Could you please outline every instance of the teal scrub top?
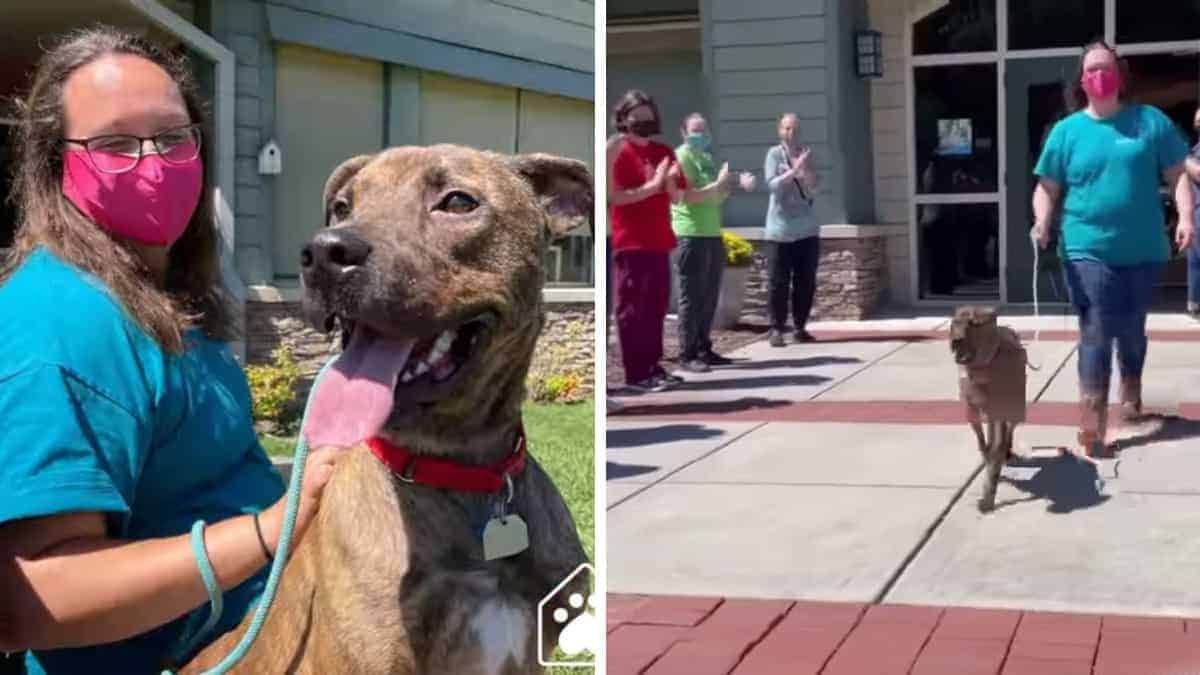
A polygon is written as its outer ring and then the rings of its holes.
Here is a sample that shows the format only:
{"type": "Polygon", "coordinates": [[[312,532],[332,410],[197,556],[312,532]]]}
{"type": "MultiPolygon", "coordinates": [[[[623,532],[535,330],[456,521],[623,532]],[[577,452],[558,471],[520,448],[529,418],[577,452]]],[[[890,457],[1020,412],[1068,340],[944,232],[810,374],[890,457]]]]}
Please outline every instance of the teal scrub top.
{"type": "MultiPolygon", "coordinates": [[[[0,439],[0,522],[70,512],[103,512],[113,538],[137,540],[185,534],[197,518],[211,523],[266,508],[284,493],[283,483],[258,441],[252,425],[250,393],[244,374],[227,343],[211,340],[197,330],[188,331],[183,355],[168,355],[132,319],[101,281],[41,248],[33,251],[0,289],[0,439]]],[[[185,617],[149,633],[109,645],[28,653],[26,661],[30,675],[80,673],[157,673],[181,632],[185,617]]],[[[262,591],[268,568],[225,595],[224,613],[212,638],[235,627],[262,591]]],[[[195,610],[207,617],[207,604],[195,610]]]]}
{"type": "Polygon", "coordinates": [[[1162,173],[1183,161],[1189,151],[1181,133],[1164,113],[1152,106],[1130,103],[1113,117],[1101,120],[1093,118],[1081,110],[1059,121],[1052,129],[1035,169],[1035,174],[1052,180],[1064,188],[1060,251],[1068,260],[1090,260],[1118,266],[1167,261],[1170,253],[1165,227],[1165,217],[1159,189],[1162,173]]]}

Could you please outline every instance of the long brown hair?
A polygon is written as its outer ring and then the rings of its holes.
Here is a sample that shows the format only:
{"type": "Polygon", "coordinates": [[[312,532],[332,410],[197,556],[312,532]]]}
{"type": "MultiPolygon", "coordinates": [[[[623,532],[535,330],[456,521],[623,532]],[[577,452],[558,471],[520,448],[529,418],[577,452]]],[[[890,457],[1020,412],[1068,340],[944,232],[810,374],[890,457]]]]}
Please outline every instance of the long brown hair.
{"type": "MultiPolygon", "coordinates": [[[[73,72],[107,55],[126,54],[141,57],[163,68],[178,86],[192,122],[202,124],[208,136],[207,116],[194,78],[186,61],[149,41],[103,25],[69,33],[41,58],[26,98],[16,100],[15,154],[12,198],[19,212],[13,251],[0,269],[0,284],[7,280],[33,250],[42,245],[64,261],[100,278],[137,322],[168,353],[183,352],[183,331],[196,325],[212,339],[229,340],[236,336],[236,328],[219,272],[217,234],[211,208],[211,185],[206,172],[200,203],[181,238],[170,248],[165,286],[160,289],[140,255],[128,244],[118,240],[85,217],[63,195],[61,185],[63,171],[64,85],[73,72]]],[[[206,143],[201,142],[201,159],[207,163],[206,143]]]]}
{"type": "Polygon", "coordinates": [[[613,125],[618,131],[626,132],[626,118],[632,110],[643,105],[649,106],[653,113],[656,122],[659,126],[659,131],[655,133],[661,133],[661,116],[658,108],[652,97],[640,90],[633,89],[626,92],[618,101],[613,109],[613,125]]]}
{"type": "Polygon", "coordinates": [[[1088,98],[1082,86],[1082,81],[1084,73],[1084,63],[1088,54],[1097,49],[1103,49],[1111,53],[1115,60],[1121,80],[1121,84],[1118,96],[1121,102],[1126,102],[1130,83],[1130,73],[1127,61],[1119,55],[1115,49],[1102,39],[1097,39],[1084,46],[1073,81],[1066,84],[1065,95],[1068,112],[1075,112],[1084,109],[1088,106],[1088,98]]]}

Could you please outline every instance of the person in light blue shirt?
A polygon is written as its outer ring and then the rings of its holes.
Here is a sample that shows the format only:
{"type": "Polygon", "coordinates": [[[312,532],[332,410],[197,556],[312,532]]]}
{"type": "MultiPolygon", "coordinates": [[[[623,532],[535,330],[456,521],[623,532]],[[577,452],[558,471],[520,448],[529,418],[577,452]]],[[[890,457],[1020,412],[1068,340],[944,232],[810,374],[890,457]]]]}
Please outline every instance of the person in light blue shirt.
{"type": "Polygon", "coordinates": [[[1121,416],[1129,421],[1141,416],[1143,370],[1147,352],[1146,317],[1170,250],[1160,192],[1162,181],[1174,190],[1179,216],[1175,242],[1182,251],[1191,246],[1194,232],[1193,195],[1183,166],[1189,148],[1169,118],[1157,108],[1125,101],[1125,69],[1112,48],[1100,41],[1085,47],[1072,91],[1076,111],[1056,124],[1048,137],[1034,172],[1039,177],[1033,204],[1036,221],[1031,234],[1037,245],[1045,249],[1051,237],[1049,221],[1061,203],[1060,252],[1070,298],[1081,319],[1078,366],[1081,417],[1078,440],[1083,452],[1096,457],[1106,453],[1108,395],[1114,342],[1121,376],[1121,416]]]}
{"type": "Polygon", "coordinates": [[[801,142],[798,118],[793,112],[780,116],[777,128],[780,143],[767,151],[764,163],[764,179],[770,194],[765,224],[767,247],[770,328],[769,341],[773,347],[784,347],[790,307],[792,317],[795,342],[811,342],[813,338],[806,328],[814,301],[820,250],[819,225],[813,211],[814,197],[819,177],[811,163],[811,150],[801,142]]]}
{"type": "MultiPolygon", "coordinates": [[[[282,524],[284,486],[253,432],[249,388],[230,347],[235,326],[218,277],[216,231],[208,204],[212,194],[203,169],[202,109],[188,65],[144,40],[102,26],[69,35],[43,56],[17,122],[15,196],[20,214],[14,246],[0,273],[0,505],[0,651],[24,651],[29,674],[156,673],[165,665],[177,665],[241,621],[262,590],[282,524]],[[189,652],[183,643],[187,621],[208,616],[207,598],[187,534],[197,519],[206,520],[205,547],[224,593],[224,610],[214,631],[189,652]]],[[[337,454],[323,448],[310,456],[296,528],[302,537],[337,454]]]]}

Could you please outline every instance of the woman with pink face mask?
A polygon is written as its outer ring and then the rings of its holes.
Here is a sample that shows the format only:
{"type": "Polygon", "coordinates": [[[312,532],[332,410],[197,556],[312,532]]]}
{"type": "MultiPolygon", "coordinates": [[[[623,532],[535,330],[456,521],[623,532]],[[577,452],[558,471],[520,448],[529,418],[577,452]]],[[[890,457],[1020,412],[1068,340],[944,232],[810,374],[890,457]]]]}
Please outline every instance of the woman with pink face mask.
{"type": "Polygon", "coordinates": [[[1191,184],[1183,169],[1189,148],[1171,120],[1157,108],[1125,101],[1127,73],[1113,49],[1101,41],[1084,48],[1077,77],[1070,90],[1070,102],[1075,112],[1057,123],[1047,139],[1034,173],[1039,177],[1033,200],[1035,219],[1032,236],[1037,246],[1047,248],[1051,237],[1051,221],[1058,211],[1059,250],[1071,302],[1079,315],[1078,373],[1080,388],[1080,424],[1078,439],[1082,452],[1095,458],[1107,452],[1107,410],[1114,342],[1119,363],[1121,416],[1128,421],[1140,417],[1142,404],[1142,376],[1148,345],[1145,327],[1147,313],[1170,251],[1159,190],[1163,181],[1173,189],[1179,213],[1176,242],[1182,251],[1191,246],[1194,230],[1191,184]]]}
{"type": "MultiPolygon", "coordinates": [[[[25,651],[29,673],[156,672],[164,663],[181,662],[239,622],[262,590],[284,517],[283,483],[254,435],[247,382],[229,347],[236,326],[219,278],[216,232],[209,205],[213,193],[206,179],[203,109],[187,64],[140,39],[105,27],[71,34],[45,54],[17,114],[14,194],[20,213],[14,248],[0,273],[0,497],[0,651],[25,651]],[[189,651],[183,642],[186,622],[208,618],[207,596],[187,534],[196,520],[205,520],[204,545],[224,594],[224,609],[214,629],[189,651]]],[[[300,537],[310,521],[336,455],[329,449],[310,455],[296,531],[300,537]]]]}

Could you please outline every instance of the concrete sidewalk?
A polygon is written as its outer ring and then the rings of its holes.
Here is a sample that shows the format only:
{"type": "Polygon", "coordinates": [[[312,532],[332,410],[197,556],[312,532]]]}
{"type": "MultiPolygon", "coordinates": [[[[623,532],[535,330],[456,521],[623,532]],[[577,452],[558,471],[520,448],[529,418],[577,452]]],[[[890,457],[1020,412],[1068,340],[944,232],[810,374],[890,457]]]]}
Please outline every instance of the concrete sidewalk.
{"type": "Polygon", "coordinates": [[[693,377],[675,391],[620,398],[628,410],[608,419],[608,588],[613,593],[876,603],[1200,617],[1200,589],[1192,572],[1200,544],[1200,326],[1183,316],[1152,316],[1145,400],[1158,416],[1136,428],[1119,430],[1122,452],[1096,469],[1043,449],[1074,441],[1076,379],[1072,320],[1061,317],[1001,319],[1018,330],[1042,329],[1041,342],[1031,348],[1031,358],[1042,370],[1029,373],[1030,423],[1018,428],[1016,446],[1026,459],[1006,467],[996,512],[982,517],[976,509],[979,457],[957,401],[957,373],[949,355],[944,318],[814,325],[811,330],[822,342],[773,349],[761,341],[734,353],[735,364],[693,377]]]}

